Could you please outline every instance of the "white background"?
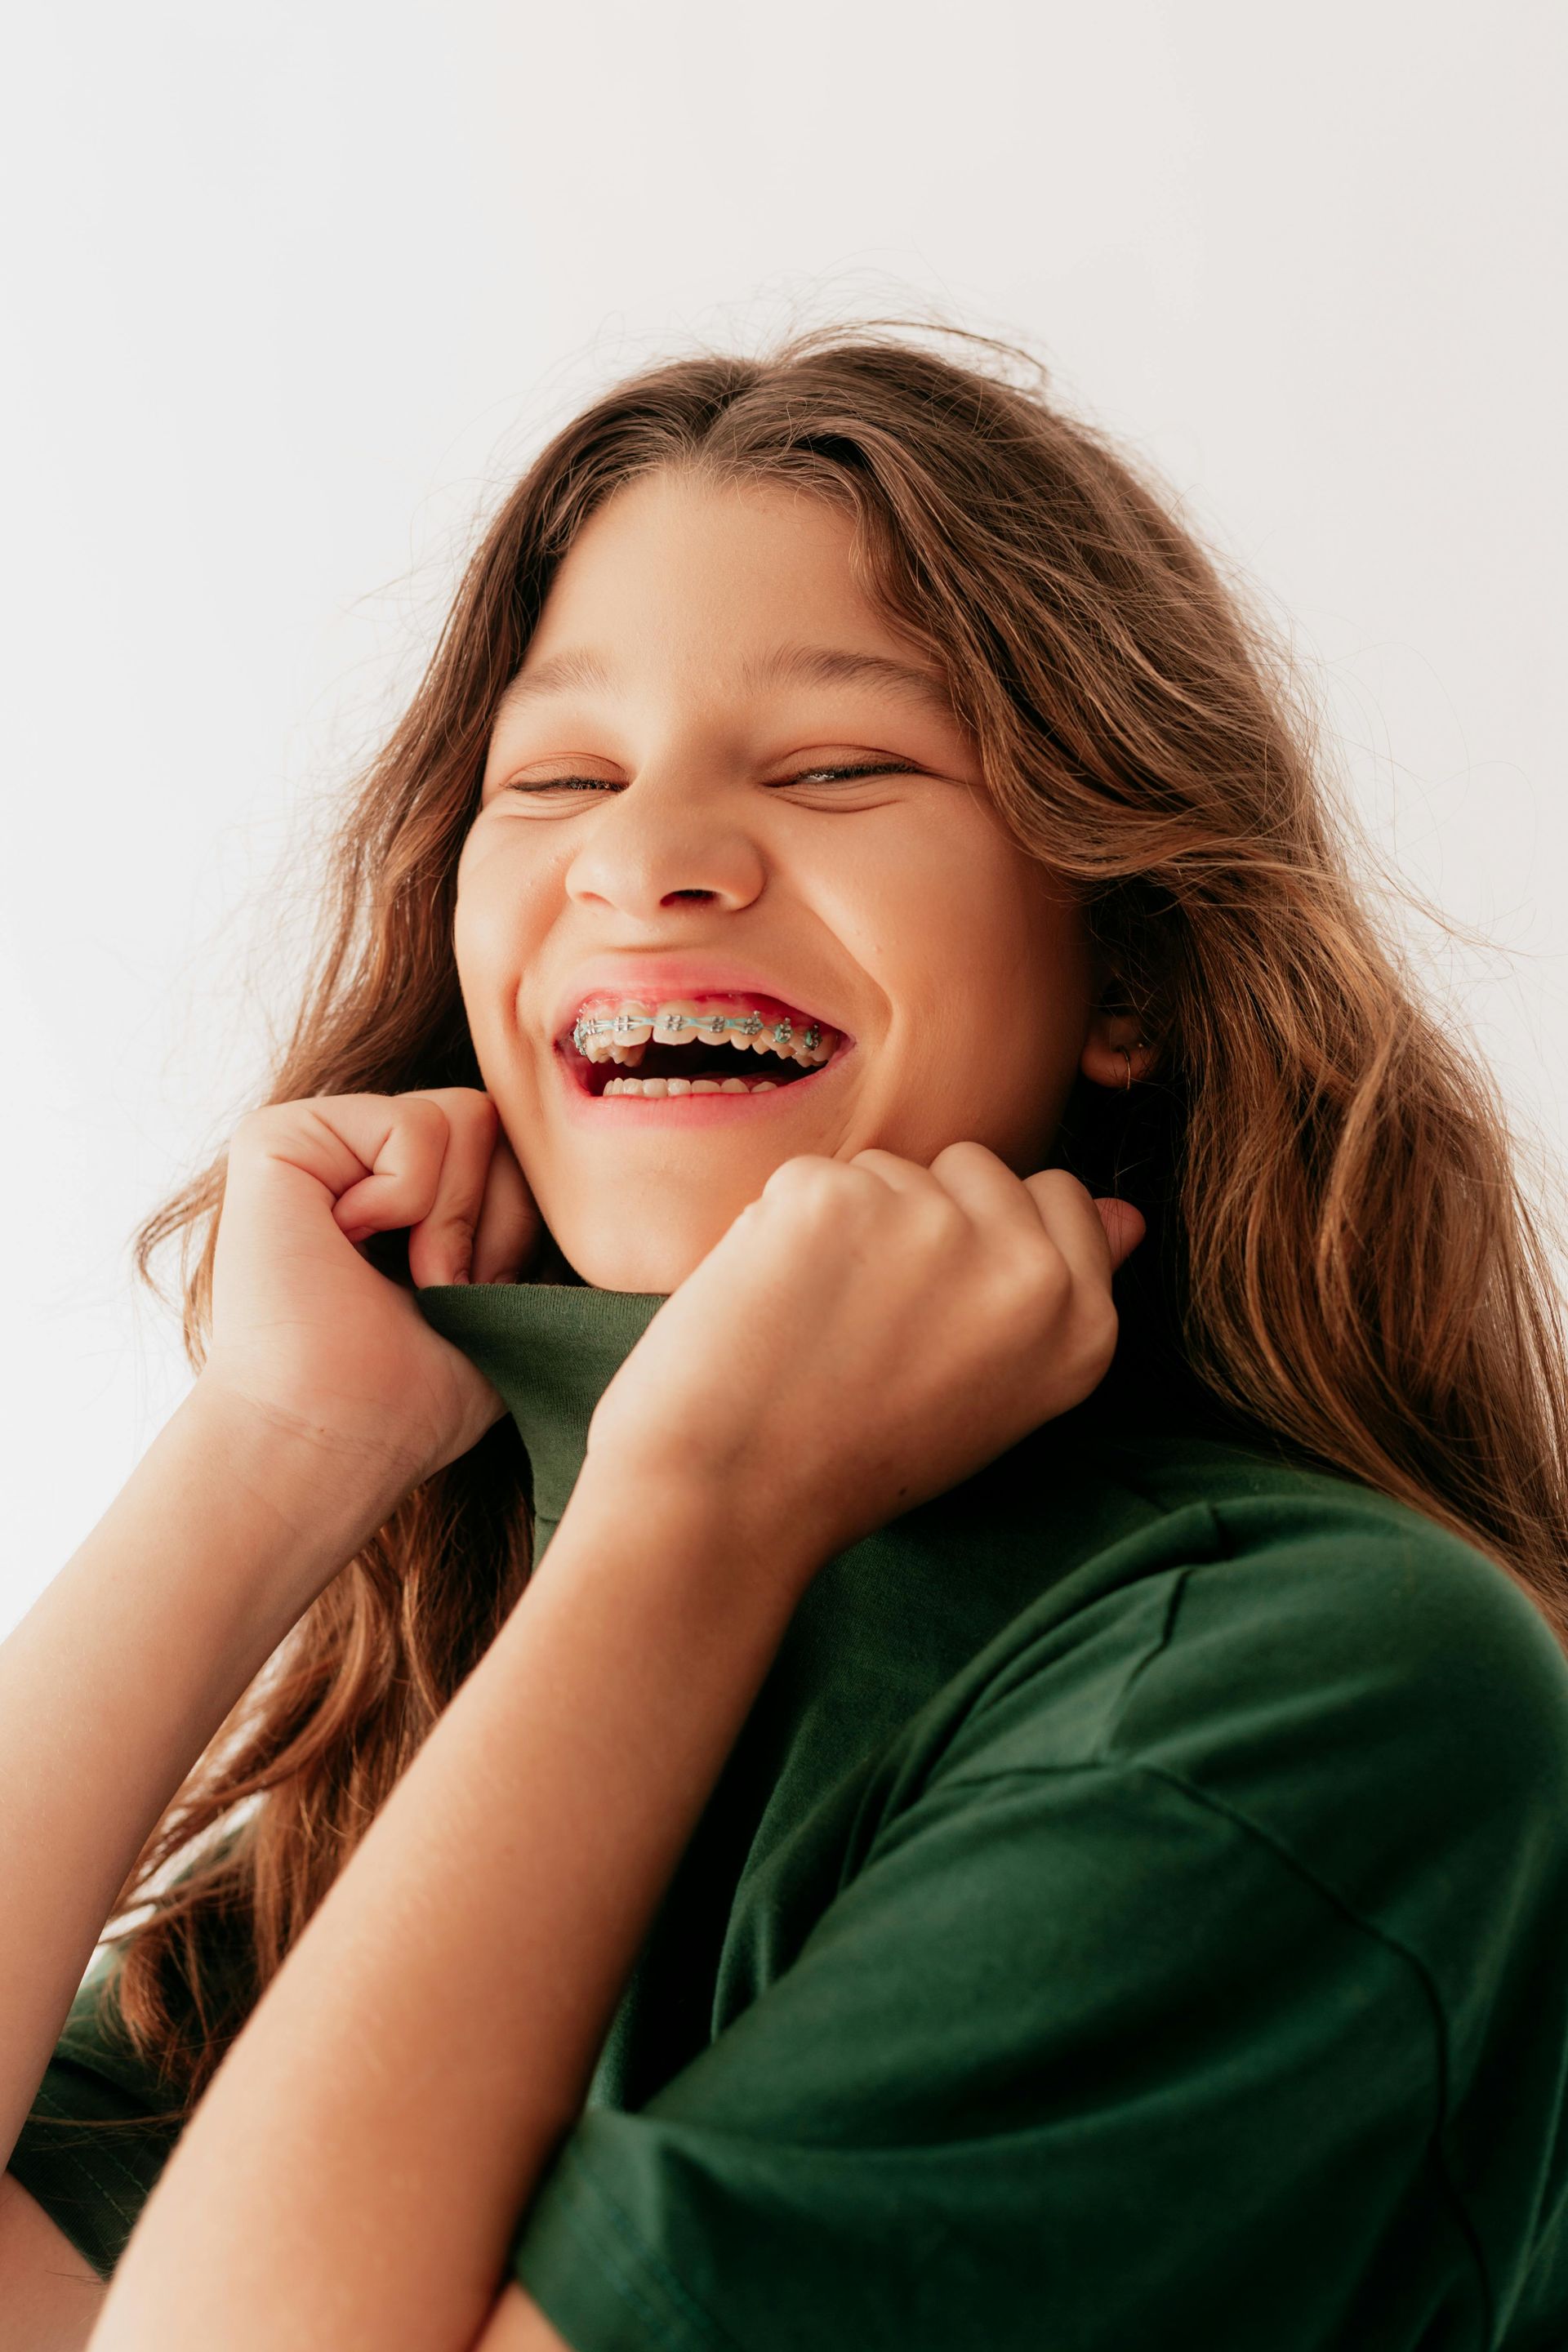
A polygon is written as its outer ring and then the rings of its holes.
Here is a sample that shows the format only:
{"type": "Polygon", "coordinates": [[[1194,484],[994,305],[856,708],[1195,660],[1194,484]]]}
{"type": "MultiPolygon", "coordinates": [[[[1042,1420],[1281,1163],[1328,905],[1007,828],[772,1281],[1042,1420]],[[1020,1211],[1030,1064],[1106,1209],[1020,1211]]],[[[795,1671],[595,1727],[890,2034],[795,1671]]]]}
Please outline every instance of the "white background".
{"type": "Polygon", "coordinates": [[[1565,94],[1563,10],[1542,0],[1321,0],[1310,10],[1231,0],[967,0],[966,5],[574,0],[547,11],[486,0],[268,0],[259,9],[56,0],[11,35],[2,137],[10,359],[0,377],[5,475],[4,904],[5,1522],[0,1627],[17,1616],[104,1509],[185,1385],[171,1318],[132,1293],[125,1243],[138,1217],[221,1140],[258,1073],[267,1015],[287,1007],[291,931],[270,893],[279,868],[300,872],[303,830],[416,676],[468,534],[544,430],[609,377],[663,352],[864,311],[931,311],[1030,341],[1068,396],[1155,461],[1295,627],[1376,839],[1449,915],[1487,936],[1437,958],[1522,1119],[1562,1148],[1568,1024],[1568,828],[1562,782],[1564,526],[1559,137],[1565,94]]]}

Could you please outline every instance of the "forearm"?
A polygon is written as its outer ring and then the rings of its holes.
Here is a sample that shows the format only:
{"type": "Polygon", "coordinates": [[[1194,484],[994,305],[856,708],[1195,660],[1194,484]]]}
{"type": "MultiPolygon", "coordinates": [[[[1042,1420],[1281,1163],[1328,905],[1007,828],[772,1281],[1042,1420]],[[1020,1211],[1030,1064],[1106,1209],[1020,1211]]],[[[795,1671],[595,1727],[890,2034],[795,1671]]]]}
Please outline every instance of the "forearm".
{"type": "Polygon", "coordinates": [[[495,2299],[509,2237],[581,2103],[632,1960],[787,1624],[797,1584],[753,1559],[734,1560],[711,1512],[642,1495],[635,1516],[581,1487],[525,1597],[426,1743],[242,2033],[184,2137],[124,2256],[93,2343],[94,2352],[175,2352],[220,2340],[233,2352],[331,2352],[351,2341],[388,2352],[457,2352],[471,2344],[495,2299]]]}
{"type": "Polygon", "coordinates": [[[44,2072],[78,1983],[137,1854],[186,1775],[279,1639],[396,1498],[372,1491],[363,1467],[344,1465],[337,1477],[316,1448],[274,1432],[199,1383],[150,1447],[109,1510],[0,1648],[0,1884],[5,1894],[0,1956],[0,2126],[7,2156],[44,2072]]]}

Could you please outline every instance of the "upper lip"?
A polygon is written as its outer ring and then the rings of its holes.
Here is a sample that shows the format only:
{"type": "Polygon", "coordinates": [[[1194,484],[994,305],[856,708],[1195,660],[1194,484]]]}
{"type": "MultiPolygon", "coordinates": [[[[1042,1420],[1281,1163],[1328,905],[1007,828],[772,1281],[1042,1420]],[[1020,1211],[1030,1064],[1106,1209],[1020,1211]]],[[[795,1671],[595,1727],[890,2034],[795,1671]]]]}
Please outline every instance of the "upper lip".
{"type": "Polygon", "coordinates": [[[681,958],[611,959],[578,969],[558,996],[552,1018],[552,1042],[562,1043],[570,1034],[580,1008],[591,996],[637,1002],[654,1005],[672,999],[716,993],[743,997],[772,998],[836,1031],[847,1040],[849,1033],[820,1009],[812,991],[803,993],[799,986],[780,975],[768,975],[754,968],[689,956],[681,958]]]}

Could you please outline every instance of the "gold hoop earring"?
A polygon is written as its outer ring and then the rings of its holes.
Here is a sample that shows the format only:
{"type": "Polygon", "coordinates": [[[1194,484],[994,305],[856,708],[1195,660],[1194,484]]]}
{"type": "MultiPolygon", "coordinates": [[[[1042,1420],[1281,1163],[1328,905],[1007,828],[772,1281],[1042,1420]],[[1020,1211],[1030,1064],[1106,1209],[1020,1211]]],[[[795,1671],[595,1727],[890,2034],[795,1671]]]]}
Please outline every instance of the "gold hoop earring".
{"type": "Polygon", "coordinates": [[[1131,1055],[1126,1047],[1118,1049],[1121,1054],[1125,1066],[1125,1073],[1123,1084],[1123,1091],[1130,1091],[1132,1084],[1131,1055]]]}

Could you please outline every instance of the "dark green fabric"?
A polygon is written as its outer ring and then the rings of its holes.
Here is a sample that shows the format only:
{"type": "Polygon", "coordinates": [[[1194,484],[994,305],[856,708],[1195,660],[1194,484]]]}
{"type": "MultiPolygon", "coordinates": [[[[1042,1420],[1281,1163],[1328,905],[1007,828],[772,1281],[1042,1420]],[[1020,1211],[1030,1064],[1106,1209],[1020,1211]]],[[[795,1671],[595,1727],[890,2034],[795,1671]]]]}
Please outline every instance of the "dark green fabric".
{"type": "MultiPolygon", "coordinates": [[[[575,2352],[901,2352],[1272,2351],[1562,2352],[1568,2327],[1568,1666],[1534,1607],[1479,1554],[1383,1498],[1180,1425],[1173,1404],[1111,1384],[970,1480],[825,1566],[807,1591],[671,1885],[607,2038],[585,2110],[516,2234],[513,2268],[575,2352]]],[[[569,1496],[594,1402],[660,1300],[527,1285],[421,1292],[426,1316],[497,1381],[528,1443],[544,1538],[569,1496]]],[[[44,2170],[27,2140],[16,2168],[93,2260],[99,2177],[44,2170]]],[[[83,2095],[64,2045],[48,2084],[66,2101],[83,2095]]]]}
{"type": "Polygon", "coordinates": [[[26,2124],[7,2166],[102,2278],[110,2277],[177,2136],[175,2126],[149,2125],[143,2118],[173,2105],[171,2098],[136,2061],[117,2028],[112,1997],[113,1953],[100,1948],[79,1991],[34,2105],[37,2119],[26,2124]],[[85,2129],[87,2122],[114,2128],[85,2129]]]}

